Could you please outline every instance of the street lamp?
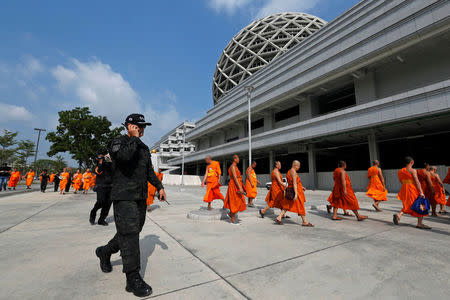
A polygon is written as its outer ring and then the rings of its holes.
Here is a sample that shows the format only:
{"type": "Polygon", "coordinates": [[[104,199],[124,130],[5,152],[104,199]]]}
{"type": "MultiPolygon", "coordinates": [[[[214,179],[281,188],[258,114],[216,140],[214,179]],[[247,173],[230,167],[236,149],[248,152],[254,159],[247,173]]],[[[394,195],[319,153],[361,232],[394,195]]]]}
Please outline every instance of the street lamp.
{"type": "Polygon", "coordinates": [[[40,137],[42,131],[46,131],[46,129],[36,128],[33,129],[37,131],[38,131],[38,138],[36,146],[34,162],[34,167],[36,170],[36,164],[38,152],[39,147],[40,137]]]}
{"type": "Polygon", "coordinates": [[[252,161],[252,142],[251,123],[251,94],[255,89],[255,87],[251,85],[249,85],[245,87],[246,92],[247,92],[248,112],[248,132],[249,152],[249,161],[248,159],[249,166],[251,165],[252,161]]]}
{"type": "Polygon", "coordinates": [[[181,182],[181,186],[184,187],[184,167],[185,153],[184,155],[185,147],[185,131],[186,127],[184,123],[183,124],[183,140],[182,157],[182,169],[181,182]]]}

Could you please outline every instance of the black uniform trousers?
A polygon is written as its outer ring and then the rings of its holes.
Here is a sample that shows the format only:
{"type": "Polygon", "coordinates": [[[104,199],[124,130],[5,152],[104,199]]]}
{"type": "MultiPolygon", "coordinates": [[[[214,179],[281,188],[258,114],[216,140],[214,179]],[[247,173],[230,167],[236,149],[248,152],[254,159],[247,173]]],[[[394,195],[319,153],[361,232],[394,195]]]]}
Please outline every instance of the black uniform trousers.
{"type": "Polygon", "coordinates": [[[41,190],[41,192],[45,192],[45,191],[47,187],[47,182],[42,181],[40,186],[41,190]]]}
{"type": "Polygon", "coordinates": [[[60,181],[58,177],[58,180],[55,176],[54,183],[54,192],[57,192],[59,188],[59,185],[60,181]]]}
{"type": "Polygon", "coordinates": [[[91,217],[95,219],[96,214],[99,209],[101,209],[101,211],[100,216],[98,221],[105,221],[105,220],[109,213],[110,208],[112,204],[111,195],[111,188],[109,187],[103,187],[98,186],[96,189],[97,196],[97,200],[92,210],[91,211],[91,217]]]}
{"type": "Polygon", "coordinates": [[[106,245],[106,249],[111,253],[117,253],[120,249],[120,254],[122,258],[123,266],[123,272],[128,274],[140,271],[140,257],[139,234],[141,231],[145,222],[146,214],[146,203],[145,198],[141,200],[133,201],[113,201],[113,205],[114,215],[117,232],[113,239],[106,245]]]}

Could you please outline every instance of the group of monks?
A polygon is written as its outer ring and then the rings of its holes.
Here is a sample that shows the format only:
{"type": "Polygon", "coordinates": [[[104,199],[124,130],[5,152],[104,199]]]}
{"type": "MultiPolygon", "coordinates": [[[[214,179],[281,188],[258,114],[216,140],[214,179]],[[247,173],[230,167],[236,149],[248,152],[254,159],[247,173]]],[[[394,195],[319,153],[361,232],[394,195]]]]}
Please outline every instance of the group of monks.
{"type": "Polygon", "coordinates": [[[63,171],[59,175],[55,174],[50,174],[50,180],[52,183],[57,175],[59,178],[59,184],[60,194],[65,194],[67,189],[67,185],[70,184],[74,190],[74,193],[77,194],[81,190],[83,190],[83,194],[87,194],[89,190],[95,186],[95,182],[96,176],[89,168],[82,174],[78,169],[71,179],[71,176],[67,168],[64,168],[63,171]]]}
{"type": "Polygon", "coordinates": [[[14,168],[12,172],[11,173],[8,183],[8,188],[11,189],[16,190],[16,188],[19,182],[23,179],[25,180],[26,184],[26,189],[31,189],[31,185],[33,182],[36,175],[36,174],[31,168],[23,177],[20,172],[17,168],[14,168]]]}
{"type": "MultiPolygon", "coordinates": [[[[411,157],[405,157],[405,167],[398,171],[398,178],[402,185],[397,197],[403,204],[402,210],[398,213],[393,215],[393,224],[398,224],[401,217],[405,213],[418,218],[417,228],[424,229],[430,229],[430,227],[423,224],[423,215],[417,213],[411,209],[414,202],[421,196],[429,200],[432,209],[431,216],[439,216],[445,214],[444,206],[450,206],[450,196],[447,201],[445,197],[444,183],[450,184],[450,167],[444,181],[439,178],[436,167],[425,164],[423,169],[417,170],[413,169],[414,161],[411,157]],[[437,204],[441,206],[438,214],[436,210],[437,204]]],[[[228,209],[231,224],[239,224],[236,219],[238,212],[246,211],[247,205],[244,197],[248,197],[248,206],[252,207],[257,194],[257,184],[260,184],[255,173],[256,161],[248,167],[245,186],[238,167],[239,159],[238,155],[233,155],[232,163],[228,170],[230,180],[225,198],[220,191],[222,173],[219,162],[215,161],[208,155],[205,159],[207,166],[201,186],[207,188],[203,201],[208,203],[208,210],[211,210],[211,202],[217,199],[223,200],[224,204],[223,208],[228,209]]],[[[287,182],[283,182],[281,171],[281,162],[277,161],[271,174],[271,186],[266,198],[267,207],[258,211],[262,219],[269,208],[277,208],[281,211],[275,220],[275,224],[282,225],[288,211],[298,214],[302,219],[302,226],[309,227],[315,226],[307,221],[304,204],[306,201],[304,193],[305,189],[297,173],[301,167],[301,163],[295,159],[286,175],[287,182]]],[[[338,209],[342,209],[345,216],[353,216],[347,211],[351,210],[359,222],[369,218],[359,213],[359,204],[352,187],[350,179],[346,171],[347,164],[343,161],[339,161],[338,165],[333,173],[334,185],[332,192],[328,199],[327,212],[332,215],[331,219],[336,221],[343,220],[337,215],[338,209]]],[[[380,203],[387,200],[388,193],[379,161],[375,159],[368,171],[367,176],[369,180],[366,195],[374,200],[373,207],[376,212],[381,212],[380,203]]]]}

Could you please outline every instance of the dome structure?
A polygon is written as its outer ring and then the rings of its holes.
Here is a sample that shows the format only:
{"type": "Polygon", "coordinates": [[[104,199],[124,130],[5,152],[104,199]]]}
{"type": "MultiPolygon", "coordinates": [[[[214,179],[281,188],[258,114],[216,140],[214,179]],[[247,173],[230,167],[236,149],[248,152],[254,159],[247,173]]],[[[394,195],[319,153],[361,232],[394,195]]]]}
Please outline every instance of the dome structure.
{"type": "Polygon", "coordinates": [[[225,48],[217,64],[213,79],[213,94],[214,104],[217,104],[222,97],[229,91],[246,79],[269,63],[277,58],[294,46],[300,43],[305,39],[328,23],[317,17],[304,13],[279,13],[254,21],[238,33],[225,48]]]}

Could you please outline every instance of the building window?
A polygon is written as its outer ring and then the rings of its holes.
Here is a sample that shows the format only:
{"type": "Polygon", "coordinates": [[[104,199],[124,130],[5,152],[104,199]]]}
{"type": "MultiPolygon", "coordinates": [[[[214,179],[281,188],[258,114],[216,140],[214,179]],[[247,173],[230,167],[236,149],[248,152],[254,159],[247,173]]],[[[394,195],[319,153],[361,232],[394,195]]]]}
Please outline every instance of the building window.
{"type": "Polygon", "coordinates": [[[299,115],[299,105],[297,105],[276,113],[275,114],[274,119],[275,117],[275,122],[277,122],[291,118],[299,115]]]}
{"type": "Polygon", "coordinates": [[[341,89],[318,96],[317,100],[319,108],[319,115],[330,113],[336,111],[356,105],[355,91],[353,83],[341,89]]]}
{"type": "Polygon", "coordinates": [[[253,130],[264,127],[264,119],[260,119],[258,120],[257,120],[251,123],[251,129],[253,130]]]}

